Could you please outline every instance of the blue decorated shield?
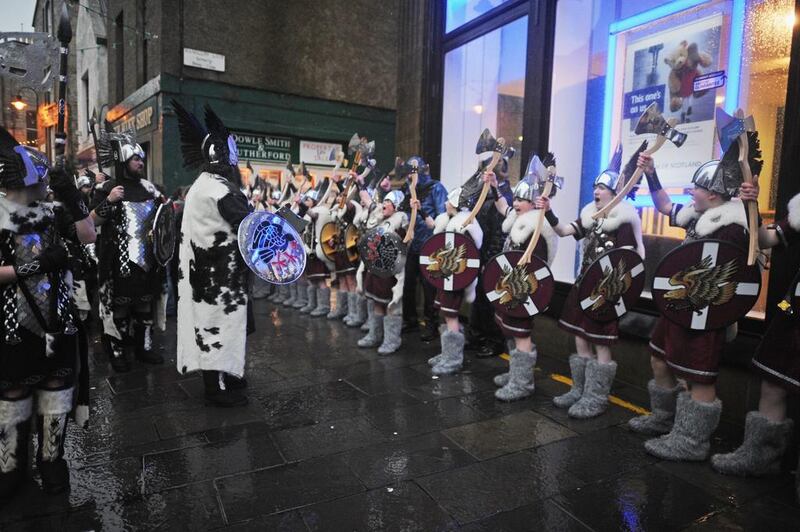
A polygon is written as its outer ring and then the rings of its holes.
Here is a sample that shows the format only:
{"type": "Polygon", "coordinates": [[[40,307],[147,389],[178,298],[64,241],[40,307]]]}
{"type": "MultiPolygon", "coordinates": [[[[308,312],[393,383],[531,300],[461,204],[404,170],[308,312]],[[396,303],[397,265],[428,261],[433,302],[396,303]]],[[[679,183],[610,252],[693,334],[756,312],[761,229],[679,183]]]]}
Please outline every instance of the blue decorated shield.
{"type": "Polygon", "coordinates": [[[273,284],[289,284],[298,279],[304,271],[306,263],[306,254],[301,237],[294,227],[284,218],[278,214],[264,211],[250,213],[240,224],[238,234],[239,249],[248,267],[261,278],[273,284]]]}

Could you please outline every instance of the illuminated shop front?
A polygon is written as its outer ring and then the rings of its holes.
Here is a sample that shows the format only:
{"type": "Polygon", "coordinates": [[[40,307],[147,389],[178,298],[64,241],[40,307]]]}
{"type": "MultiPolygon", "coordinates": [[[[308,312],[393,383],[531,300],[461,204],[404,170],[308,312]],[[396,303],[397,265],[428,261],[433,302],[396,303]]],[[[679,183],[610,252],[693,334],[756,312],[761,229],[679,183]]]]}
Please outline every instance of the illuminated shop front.
{"type": "MultiPolygon", "coordinates": [[[[689,135],[681,149],[669,144],[654,155],[661,182],[674,201],[688,204],[691,176],[702,163],[721,156],[713,118],[718,107],[732,115],[739,107],[755,119],[765,164],[760,179],[759,211],[768,224],[800,186],[785,161],[796,155],[783,153],[788,133],[783,130],[787,107],[797,109],[798,89],[787,91],[790,70],[798,61],[792,54],[792,37],[796,24],[794,0],[565,0],[551,1],[458,0],[443,2],[439,9],[440,27],[441,127],[433,140],[433,153],[440,153],[438,172],[448,189],[466,180],[476,168],[475,140],[485,126],[512,143],[518,151],[511,169],[511,180],[517,180],[532,153],[548,150],[557,154],[558,172],[567,182],[552,204],[561,219],[575,219],[580,207],[590,201],[594,177],[605,168],[617,145],[622,145],[624,162],[643,140],[632,129],[645,106],[656,101],[666,117],[677,119],[677,129],[689,135]]],[[[644,181],[633,201],[642,214],[648,270],[652,271],[665,254],[681,242],[684,231],[669,227],[667,218],[655,211],[644,181]]],[[[562,239],[552,272],[565,285],[574,282],[579,260],[573,239],[562,239]]],[[[762,294],[745,327],[759,331],[767,309],[769,270],[764,270],[762,294]]],[[[643,294],[640,311],[653,312],[648,293],[643,294]]]]}

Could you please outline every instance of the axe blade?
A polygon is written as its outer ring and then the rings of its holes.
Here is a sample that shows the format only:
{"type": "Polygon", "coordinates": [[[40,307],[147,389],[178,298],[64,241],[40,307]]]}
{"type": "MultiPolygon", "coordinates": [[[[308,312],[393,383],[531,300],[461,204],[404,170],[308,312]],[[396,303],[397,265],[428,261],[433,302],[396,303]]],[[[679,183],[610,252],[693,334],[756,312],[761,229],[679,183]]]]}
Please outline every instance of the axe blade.
{"type": "Polygon", "coordinates": [[[717,108],[715,114],[715,120],[717,133],[721,148],[724,154],[730,146],[742,133],[755,131],[755,124],[752,115],[746,117],[732,116],[728,114],[721,108],[717,108]]]}
{"type": "Polygon", "coordinates": [[[359,147],[361,143],[361,139],[357,132],[353,134],[353,135],[349,141],[348,146],[348,152],[351,154],[355,152],[359,147]]]}
{"type": "Polygon", "coordinates": [[[497,140],[493,136],[488,128],[483,131],[478,140],[475,151],[476,154],[479,154],[490,151],[494,151],[497,145],[497,140]]]}
{"type": "Polygon", "coordinates": [[[635,128],[635,133],[639,135],[644,134],[655,134],[664,137],[678,147],[682,146],[687,139],[687,135],[675,129],[662,115],[656,102],[649,105],[641,116],[640,116],[635,128]]]}

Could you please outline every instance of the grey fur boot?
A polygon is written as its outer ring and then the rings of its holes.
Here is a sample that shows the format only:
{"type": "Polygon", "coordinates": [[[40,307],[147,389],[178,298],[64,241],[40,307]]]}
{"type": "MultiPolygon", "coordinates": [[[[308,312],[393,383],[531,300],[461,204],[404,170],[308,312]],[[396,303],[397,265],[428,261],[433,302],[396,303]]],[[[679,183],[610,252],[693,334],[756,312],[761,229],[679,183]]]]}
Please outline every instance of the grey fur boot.
{"type": "Polygon", "coordinates": [[[388,315],[383,319],[383,327],[384,333],[383,342],[378,349],[378,353],[382,355],[387,355],[393,353],[399,349],[401,342],[402,316],[388,315]]]}
{"type": "Polygon", "coordinates": [[[357,311],[357,302],[358,294],[351,292],[347,292],[347,314],[342,320],[346,326],[350,326],[350,323],[354,318],[357,311]]]}
{"type": "Polygon", "coordinates": [[[701,461],[707,459],[710,449],[710,439],[719,424],[722,406],[721,400],[717,399],[710,403],[700,402],[693,400],[689,392],[683,392],[678,396],[675,420],[672,430],[668,434],[646,441],[645,448],[647,452],[661,459],[679,461],[701,461]]]}
{"type": "Polygon", "coordinates": [[[336,307],[327,314],[327,319],[340,319],[347,315],[348,309],[348,293],[341,290],[337,290],[336,295],[336,307]]]}
{"type": "Polygon", "coordinates": [[[522,399],[533,394],[535,386],[533,373],[537,358],[537,353],[535,349],[531,352],[526,352],[515,349],[510,352],[510,377],[508,383],[501,388],[495,391],[495,397],[502,401],[512,401],[522,399]]]}
{"type": "Polygon", "coordinates": [[[307,305],[308,301],[308,284],[304,282],[300,284],[298,281],[297,288],[297,296],[293,305],[291,306],[295,309],[300,309],[307,305]]]}
{"type": "Polygon", "coordinates": [[[299,309],[299,312],[305,314],[309,313],[316,308],[317,300],[317,288],[313,284],[309,283],[307,286],[306,303],[304,306],[299,309]]]}
{"type": "Polygon", "coordinates": [[[572,387],[570,391],[565,394],[560,395],[553,398],[553,404],[560,408],[569,408],[579,400],[583,394],[585,381],[587,361],[591,360],[587,357],[583,357],[577,354],[571,354],[569,360],[572,383],[572,387]]]}
{"type": "Polygon", "coordinates": [[[782,422],[773,422],[758,411],[750,411],[746,417],[744,440],[741,446],[731,453],[723,454],[716,454],[711,457],[711,463],[713,468],[720,473],[741,476],[761,476],[776,475],[780,473],[781,460],[788,445],[793,428],[793,420],[787,419],[782,422]]]}
{"type": "Polygon", "coordinates": [[[382,344],[384,333],[384,316],[380,315],[374,314],[369,321],[370,326],[367,335],[361,338],[356,344],[360,347],[371,348],[377,347],[382,344]]]}
{"type": "Polygon", "coordinates": [[[370,320],[374,314],[374,301],[370,299],[367,299],[366,308],[366,312],[367,314],[366,318],[360,328],[362,331],[367,332],[369,331],[369,326],[370,320]]]}
{"type": "Polygon", "coordinates": [[[298,286],[295,282],[291,284],[287,285],[287,288],[289,295],[281,304],[285,307],[291,307],[295,302],[297,298],[298,286]]]}
{"type": "Polygon", "coordinates": [[[288,296],[288,287],[285,285],[278,285],[276,288],[276,296],[272,300],[273,303],[277,305],[283,303],[288,296]]]}
{"type": "Polygon", "coordinates": [[[354,301],[354,309],[353,316],[347,324],[350,327],[361,327],[366,321],[368,317],[367,312],[368,303],[366,298],[360,294],[356,294],[354,301]]]}
{"type": "Polygon", "coordinates": [[[434,375],[446,375],[458,372],[462,367],[463,363],[465,338],[463,333],[448,330],[441,335],[442,357],[431,370],[434,375]]]}
{"type": "Polygon", "coordinates": [[[330,296],[331,290],[326,286],[317,289],[317,294],[316,307],[310,312],[310,316],[315,317],[326,316],[330,311],[330,296]]]}
{"type": "Polygon", "coordinates": [[[676,410],[676,404],[678,395],[685,389],[679,384],[672,388],[662,388],[656,385],[655,381],[651,379],[648,383],[648,389],[652,414],[639,416],[630,419],[628,423],[629,428],[634,431],[642,434],[651,435],[660,435],[669,433],[672,429],[676,410]]]}
{"type": "Polygon", "coordinates": [[[571,418],[586,419],[598,416],[606,411],[608,404],[608,397],[617,369],[617,363],[613,361],[606,364],[602,364],[593,359],[586,363],[584,391],[580,399],[569,408],[568,413],[571,418]]]}

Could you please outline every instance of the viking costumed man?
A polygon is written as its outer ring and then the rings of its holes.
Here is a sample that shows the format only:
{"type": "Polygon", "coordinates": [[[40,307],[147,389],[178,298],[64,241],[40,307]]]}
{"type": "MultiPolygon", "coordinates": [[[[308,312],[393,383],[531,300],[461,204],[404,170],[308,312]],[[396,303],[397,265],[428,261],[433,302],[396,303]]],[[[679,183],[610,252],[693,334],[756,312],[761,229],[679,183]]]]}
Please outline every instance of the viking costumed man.
{"type": "MultiPolygon", "coordinates": [[[[629,423],[631,430],[650,435],[664,435],[645,441],[645,450],[661,459],[702,461],[708,457],[711,437],[719,423],[723,403],[717,398],[715,386],[722,350],[732,327],[710,330],[689,329],[660,316],[649,342],[654,379],[648,383],[652,414],[632,418],[629,423]],[[689,385],[689,391],[684,391],[675,377],[682,377],[689,385]]],[[[735,197],[743,179],[738,157],[738,143],[733,143],[720,160],[713,160],[705,163],[696,170],[693,177],[693,203],[687,206],[673,203],[661,186],[654,168],[652,157],[642,153],[638,162],[643,168],[656,209],[670,218],[670,225],[686,229],[685,242],[713,239],[724,241],[741,248],[741,254],[745,256],[749,241],[747,216],[743,203],[735,197]]],[[[753,175],[758,175],[762,166],[756,133],[749,133],[749,164],[753,175]]]]}
{"type": "Polygon", "coordinates": [[[130,372],[131,366],[125,352],[126,341],[132,328],[136,359],[151,364],[162,364],[164,358],[153,349],[152,333],[154,325],[164,331],[166,306],[165,271],[157,263],[149,237],[158,207],[165,199],[152,182],[146,179],[144,172],[145,152],[130,133],[117,133],[103,130],[98,141],[98,159],[104,167],[114,168],[114,176],[95,191],[95,200],[92,215],[96,225],[102,227],[97,247],[99,282],[99,309],[104,331],[104,343],[113,369],[118,372],[130,372]]]}
{"type": "Polygon", "coordinates": [[[249,270],[240,253],[237,238],[238,226],[251,211],[247,199],[239,188],[238,151],[233,137],[210,107],[205,107],[205,125],[173,99],[172,105],[177,115],[185,167],[203,170],[192,185],[186,197],[181,231],[177,339],[177,369],[182,374],[195,371],[202,371],[206,405],[230,407],[246,404],[244,371],[247,332],[253,329],[253,319],[248,300],[248,282],[249,270]]]}
{"type": "MultiPolygon", "coordinates": [[[[617,369],[617,363],[612,360],[611,346],[619,339],[619,320],[595,321],[581,309],[577,282],[567,295],[558,326],[575,337],[576,352],[569,357],[571,376],[573,383],[570,391],[553,399],[554,404],[560,408],[568,408],[568,414],[575,418],[592,418],[607,411],[608,397],[617,369]]],[[[635,153],[621,175],[621,149],[617,150],[608,168],[594,179],[593,201],[583,207],[577,220],[567,224],[560,223],[553,211],[549,209],[549,200],[542,198],[547,205],[546,219],[560,237],[572,235],[576,240],[583,240],[580,276],[584,275],[588,268],[603,254],[612,249],[626,248],[634,250],[643,258],[645,253],[642,238],[641,221],[635,208],[630,202],[623,200],[604,217],[594,221],[592,215],[607,205],[613,198],[623,175],[632,175],[640,152],[645,148],[644,143],[635,153]]]]}
{"type": "MultiPolygon", "coordinates": [[[[38,434],[37,462],[44,492],[58,493],[69,489],[69,470],[63,454],[68,415],[73,412],[79,368],[77,318],[72,299],[72,287],[68,253],[63,243],[66,238],[88,244],[95,240],[94,226],[74,181],[62,168],[50,169],[46,155],[31,148],[22,146],[4,129],[0,127],[0,305],[2,309],[0,321],[0,500],[15,494],[27,474],[31,431],[31,419],[35,414],[38,434]],[[47,202],[48,182],[69,220],[62,220],[52,203],[47,202]]],[[[77,422],[85,422],[79,412],[75,412],[77,422]]]]}
{"type": "Polygon", "coordinates": [[[420,339],[427,342],[433,340],[438,333],[439,320],[434,305],[436,290],[421,277],[419,258],[422,245],[433,233],[436,218],[446,211],[447,191],[443,184],[431,176],[429,166],[422,157],[415,155],[406,160],[406,167],[416,167],[418,176],[416,188],[420,203],[414,228],[414,236],[410,243],[406,263],[403,303],[403,332],[410,332],[419,328],[417,301],[417,284],[421,282],[423,297],[423,313],[424,323],[420,332],[420,339]]]}
{"type": "Polygon", "coordinates": [[[330,311],[330,290],[326,283],[331,271],[335,268],[334,264],[324,255],[320,239],[322,227],[331,220],[329,201],[331,187],[335,188],[335,184],[330,179],[321,179],[318,184],[300,197],[299,214],[309,222],[305,230],[304,245],[307,256],[306,268],[304,274],[308,282],[307,291],[307,304],[298,310],[302,313],[315,317],[326,316],[330,311]]]}
{"type": "MultiPolygon", "coordinates": [[[[460,326],[459,317],[460,308],[463,302],[471,303],[475,300],[477,277],[465,289],[455,290],[437,289],[435,302],[435,306],[445,320],[446,329],[440,336],[442,352],[427,360],[434,375],[445,375],[459,372],[463,365],[465,338],[460,326]]],[[[475,246],[479,251],[483,238],[483,233],[477,221],[473,220],[464,227],[465,223],[470,216],[469,204],[474,198],[467,194],[462,196],[462,187],[458,187],[449,193],[445,211],[435,219],[434,235],[449,232],[453,232],[465,235],[472,240],[475,246]]]]}
{"type": "MultiPolygon", "coordinates": [[[[788,216],[769,226],[761,226],[759,233],[759,245],[761,249],[778,248],[795,252],[781,254],[780,258],[788,262],[781,268],[772,268],[771,277],[784,291],[785,296],[781,300],[752,361],[753,369],[761,378],[760,400],[758,410],[749,412],[746,417],[743,444],[731,453],[712,455],[711,460],[712,467],[720,473],[744,476],[756,476],[775,475],[780,473],[782,459],[791,439],[794,423],[786,417],[787,395],[800,393],[800,289],[800,263],[796,251],[800,249],[800,193],[788,202],[788,216]]],[[[750,200],[757,201],[759,188],[749,183],[742,183],[740,197],[744,201],[750,200]]]]}
{"type": "MultiPolygon", "coordinates": [[[[381,277],[367,270],[363,260],[358,271],[359,287],[373,306],[372,314],[369,318],[368,334],[358,341],[358,347],[378,347],[378,354],[383,355],[394,353],[401,345],[403,287],[405,274],[404,269],[389,277],[381,277]]],[[[399,210],[406,198],[400,190],[393,190],[385,194],[382,204],[371,211],[373,215],[367,219],[367,230],[381,226],[388,232],[393,232],[404,238],[408,224],[408,215],[399,210]]]]}
{"type": "MultiPolygon", "coordinates": [[[[510,371],[496,376],[493,381],[500,388],[494,393],[497,399],[505,401],[517,400],[531,395],[535,388],[533,371],[538,357],[536,347],[532,340],[534,317],[518,318],[495,307],[494,318],[504,337],[513,339],[515,346],[510,355],[510,371]]],[[[507,236],[500,252],[515,251],[523,251],[527,249],[544,212],[542,208],[545,204],[541,199],[541,183],[546,176],[528,175],[519,182],[513,191],[513,202],[510,206],[502,193],[495,193],[494,209],[500,213],[505,214],[501,229],[507,236]]],[[[556,254],[558,239],[553,229],[547,224],[542,224],[542,233],[533,250],[533,254],[551,264],[556,254]]],[[[497,175],[492,171],[484,175],[484,180],[494,188],[498,186],[497,175]]],[[[554,161],[545,160],[544,166],[555,165],[554,161]]]]}

